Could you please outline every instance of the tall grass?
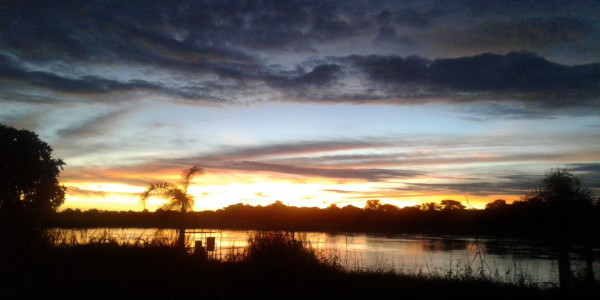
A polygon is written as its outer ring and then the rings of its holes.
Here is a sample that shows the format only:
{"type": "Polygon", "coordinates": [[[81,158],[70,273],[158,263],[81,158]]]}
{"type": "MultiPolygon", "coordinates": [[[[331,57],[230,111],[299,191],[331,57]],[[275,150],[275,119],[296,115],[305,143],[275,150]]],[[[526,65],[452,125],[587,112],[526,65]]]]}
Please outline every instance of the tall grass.
{"type": "Polygon", "coordinates": [[[245,262],[253,266],[262,268],[284,270],[302,269],[320,267],[329,267],[338,268],[336,262],[327,256],[327,251],[313,247],[311,243],[304,233],[278,232],[257,231],[249,234],[247,245],[243,253],[236,260],[245,262]]]}
{"type": "Polygon", "coordinates": [[[80,230],[55,230],[45,231],[44,238],[48,246],[55,248],[64,248],[82,246],[110,246],[133,247],[145,248],[150,247],[177,247],[177,236],[175,232],[170,232],[166,233],[162,230],[156,230],[151,235],[144,232],[137,234],[133,233],[125,234],[119,234],[109,229],[93,230],[84,229],[80,230]]]}

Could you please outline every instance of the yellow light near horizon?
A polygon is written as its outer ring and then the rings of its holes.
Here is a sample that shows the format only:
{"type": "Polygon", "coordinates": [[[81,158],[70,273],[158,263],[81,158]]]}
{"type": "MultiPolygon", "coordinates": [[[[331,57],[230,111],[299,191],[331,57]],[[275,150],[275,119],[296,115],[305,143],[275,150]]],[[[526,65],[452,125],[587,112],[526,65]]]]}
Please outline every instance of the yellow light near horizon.
{"type": "MultiPolygon", "coordinates": [[[[423,191],[404,191],[392,188],[402,186],[402,183],[392,182],[371,182],[349,179],[312,178],[305,176],[278,174],[263,172],[254,173],[244,172],[223,171],[204,174],[194,178],[188,192],[195,197],[194,210],[215,210],[234,204],[241,203],[251,205],[268,205],[278,201],[290,206],[325,208],[334,203],[340,207],[351,205],[362,208],[368,199],[379,199],[382,204],[390,204],[400,207],[420,205],[425,202],[439,202],[445,199],[452,199],[462,202],[465,206],[482,209],[488,203],[499,198],[511,201],[518,200],[518,196],[510,195],[469,196],[469,205],[465,200],[465,195],[423,191]]],[[[96,180],[87,182],[82,180],[63,183],[69,188],[66,201],[61,209],[72,208],[88,209],[93,208],[112,210],[142,210],[143,206],[139,204],[139,194],[145,190],[146,186],[111,182],[104,182],[96,180]]],[[[169,200],[152,196],[146,203],[147,210],[153,211],[169,200]]],[[[175,183],[179,175],[170,173],[162,178],[175,183]]],[[[405,183],[420,182],[429,182],[430,178],[418,178],[405,183]]],[[[123,177],[134,178],[132,174],[122,174],[123,177]]]]}
{"type": "Polygon", "coordinates": [[[310,184],[304,184],[286,183],[280,182],[276,183],[262,182],[263,183],[245,184],[238,183],[225,186],[192,186],[188,191],[196,197],[195,209],[218,209],[230,205],[240,203],[255,205],[267,205],[279,200],[286,205],[295,206],[320,206],[321,197],[318,196],[322,194],[321,190],[326,189],[326,185],[316,183],[310,184]]]}
{"type": "Polygon", "coordinates": [[[130,196],[124,196],[114,193],[108,193],[103,196],[79,196],[68,195],[64,204],[60,208],[61,211],[69,208],[74,209],[80,209],[85,210],[89,209],[110,210],[142,210],[138,205],[139,200],[130,196]]]}

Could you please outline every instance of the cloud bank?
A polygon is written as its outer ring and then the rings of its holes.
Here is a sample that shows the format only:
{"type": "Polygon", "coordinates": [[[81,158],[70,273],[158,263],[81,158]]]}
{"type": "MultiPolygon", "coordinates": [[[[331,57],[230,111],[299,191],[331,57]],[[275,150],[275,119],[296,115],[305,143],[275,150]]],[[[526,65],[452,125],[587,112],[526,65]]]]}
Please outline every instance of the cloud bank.
{"type": "Polygon", "coordinates": [[[599,5],[594,2],[549,4],[526,0],[517,6],[502,4],[499,12],[492,3],[484,5],[469,1],[425,1],[421,4],[350,1],[264,1],[259,4],[240,1],[171,2],[167,5],[161,1],[106,2],[16,1],[4,6],[0,13],[0,77],[1,81],[0,101],[22,101],[33,102],[51,99],[59,103],[66,101],[132,101],[141,97],[124,98],[123,94],[203,105],[225,105],[271,101],[362,104],[369,103],[407,104],[429,102],[463,105],[472,103],[503,106],[494,113],[511,115],[510,110],[523,109],[522,117],[551,115],[574,111],[597,114],[600,90],[600,68],[595,51],[600,45],[597,38],[598,20],[589,14],[599,5]],[[574,60],[562,54],[570,51],[580,59],[574,60]],[[42,92],[31,93],[32,88],[42,92]]]}

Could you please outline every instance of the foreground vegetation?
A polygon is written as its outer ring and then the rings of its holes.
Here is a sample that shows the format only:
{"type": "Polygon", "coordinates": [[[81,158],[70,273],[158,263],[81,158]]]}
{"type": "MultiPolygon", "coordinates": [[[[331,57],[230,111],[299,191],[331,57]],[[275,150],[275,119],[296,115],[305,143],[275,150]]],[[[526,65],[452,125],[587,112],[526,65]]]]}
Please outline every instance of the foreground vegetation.
{"type": "MultiPolygon", "coordinates": [[[[455,274],[451,277],[444,273],[422,274],[399,274],[383,270],[377,272],[362,270],[347,271],[340,268],[335,259],[314,249],[300,236],[274,232],[259,232],[249,238],[249,243],[244,252],[230,255],[223,261],[208,260],[203,256],[189,253],[176,246],[175,239],[154,238],[148,239],[139,239],[124,243],[107,236],[99,236],[88,243],[66,243],[55,236],[42,236],[33,234],[28,237],[21,235],[12,240],[18,247],[3,244],[0,260],[2,267],[0,285],[0,299],[38,298],[139,298],[146,297],[172,299],[195,297],[215,299],[313,298],[370,299],[378,297],[403,297],[436,298],[443,297],[480,298],[485,295],[495,295],[509,297],[557,298],[562,295],[557,288],[544,289],[531,283],[499,283],[473,273],[455,274]]],[[[594,288],[579,286],[572,292],[574,296],[598,292],[594,288]]],[[[5,235],[3,241],[9,241],[5,235]]]]}

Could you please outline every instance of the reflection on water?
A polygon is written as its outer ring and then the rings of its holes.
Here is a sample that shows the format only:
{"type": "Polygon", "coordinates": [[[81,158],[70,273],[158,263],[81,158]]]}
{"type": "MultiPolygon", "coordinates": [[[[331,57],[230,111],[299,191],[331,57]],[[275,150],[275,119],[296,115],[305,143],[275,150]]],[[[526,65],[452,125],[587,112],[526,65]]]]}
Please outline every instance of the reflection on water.
{"type": "Polygon", "coordinates": [[[458,239],[454,239],[450,238],[451,239],[441,239],[421,240],[420,242],[424,251],[445,251],[462,250],[466,250],[469,245],[467,241],[458,239]]]}
{"type": "MultiPolygon", "coordinates": [[[[557,273],[558,267],[552,249],[538,242],[526,240],[485,238],[474,238],[451,236],[409,234],[387,235],[357,234],[338,234],[307,232],[306,237],[313,248],[323,250],[343,267],[350,269],[394,270],[400,272],[413,274],[438,275],[477,273],[483,272],[497,280],[514,282],[524,280],[537,283],[558,283],[557,273]]],[[[56,243],[70,244],[106,240],[123,243],[142,243],[158,239],[175,242],[177,235],[176,230],[166,229],[144,229],[132,228],[118,229],[100,228],[98,229],[53,229],[52,232],[59,233],[60,239],[56,243]]],[[[248,235],[253,231],[193,229],[186,232],[187,245],[192,248],[198,240],[205,246],[207,237],[214,237],[216,244],[215,251],[208,254],[217,259],[243,250],[247,243],[248,235]]],[[[573,270],[583,270],[585,263],[582,256],[572,253],[573,270]]],[[[600,276],[600,252],[596,248],[594,266],[596,278],[600,276]]]]}

